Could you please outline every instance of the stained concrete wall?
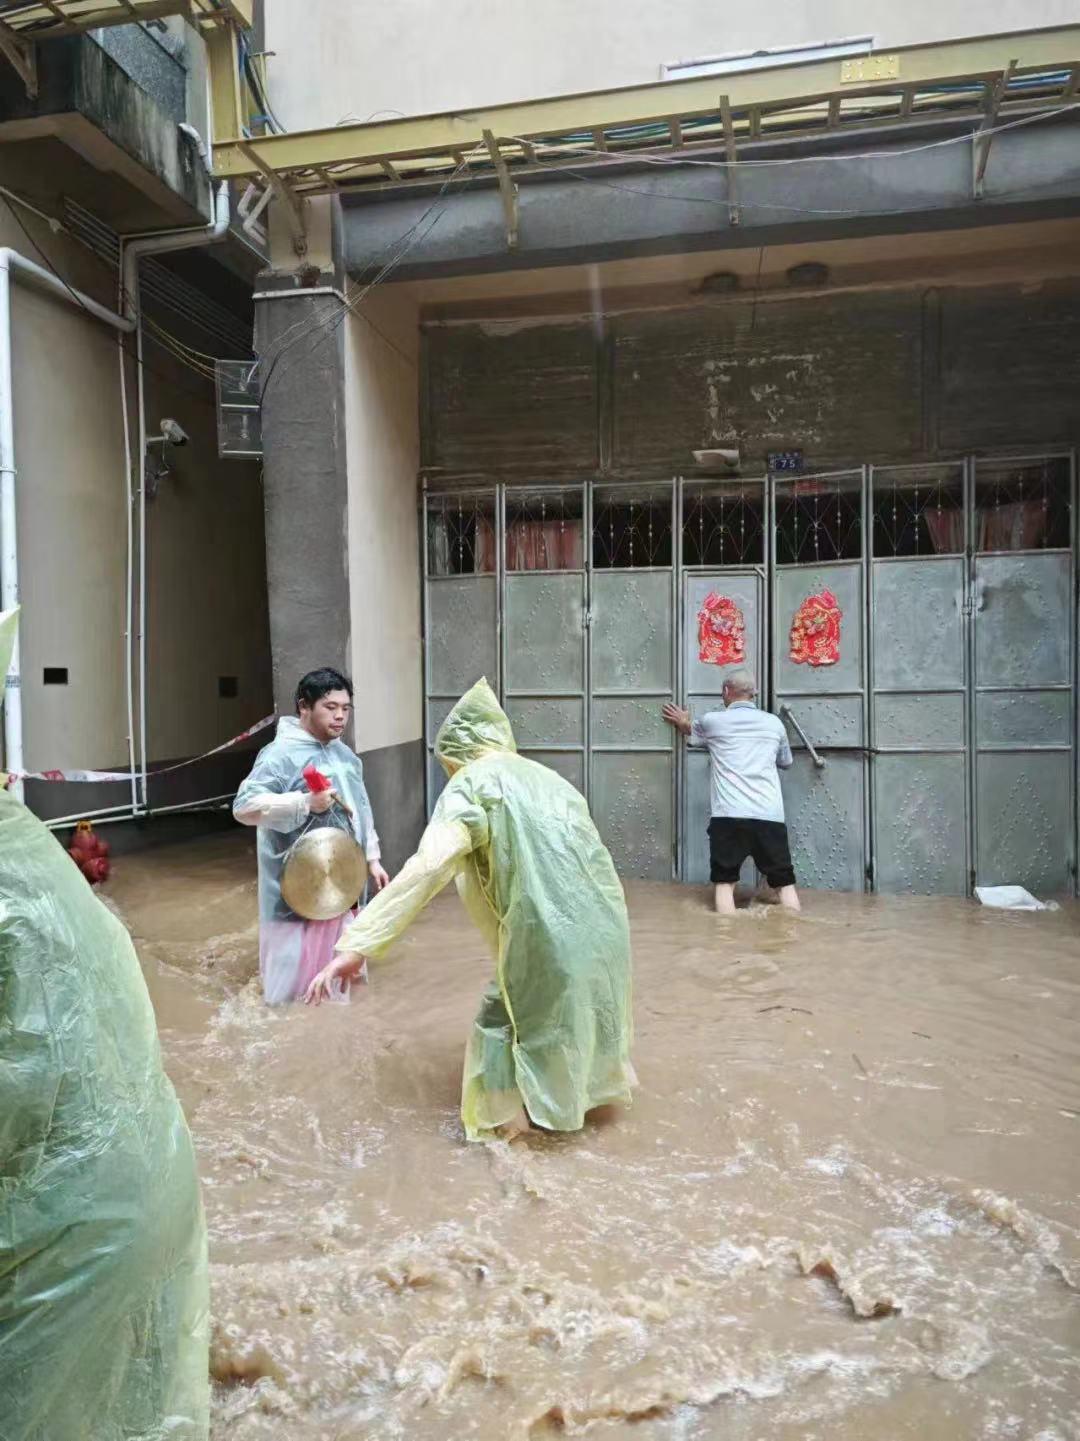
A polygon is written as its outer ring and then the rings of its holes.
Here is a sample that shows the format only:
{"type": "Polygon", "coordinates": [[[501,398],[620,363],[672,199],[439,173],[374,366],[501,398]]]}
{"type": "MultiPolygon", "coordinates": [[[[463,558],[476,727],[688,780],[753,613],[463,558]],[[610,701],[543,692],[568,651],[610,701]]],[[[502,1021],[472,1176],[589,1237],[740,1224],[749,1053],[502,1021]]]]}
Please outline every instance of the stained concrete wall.
{"type": "Polygon", "coordinates": [[[423,775],[420,596],[415,483],[419,453],[417,308],[406,292],[389,290],[369,298],[360,315],[347,316],[334,296],[293,296],[259,302],[259,346],[271,363],[263,410],[266,490],[266,538],[275,699],[280,710],[290,710],[297,679],[320,664],[340,667],[353,675],[356,691],[351,741],[361,756],[386,862],[393,871],[411,854],[423,825],[423,775]]]}
{"type": "Polygon", "coordinates": [[[513,320],[427,327],[424,461],[444,485],[456,474],[532,482],[600,475],[658,478],[688,471],[694,447],[738,447],[746,469],[763,469],[769,450],[802,449],[811,468],[906,460],[984,448],[1064,446],[1080,442],[1080,279],[1067,279],[1033,286],[884,290],[845,295],[749,298],[553,323],[513,320]]]}
{"type": "MultiPolygon", "coordinates": [[[[127,767],[125,628],[126,525],[123,433],[116,334],[63,302],[38,294],[17,281],[13,287],[13,344],[22,624],[23,701],[26,761],[31,769],[127,767]],[[43,685],[44,667],[67,667],[68,685],[43,685]]],[[[257,466],[217,459],[214,386],[179,365],[159,346],[146,344],[147,415],[151,434],[162,415],[177,418],[191,437],[188,447],[172,452],[172,476],[162,482],[148,513],[149,754],[152,761],[184,758],[218,744],[269,710],[270,694],[260,479],[257,466]],[[236,675],[239,685],[236,699],[218,699],[218,676],[236,675]]],[[[71,283],[107,304],[115,303],[115,278],[84,248],[53,233],[24,213],[21,218],[49,258],[71,283]]],[[[89,788],[38,786],[29,798],[42,813],[56,815],[127,800],[125,787],[89,788]]],[[[185,771],[161,800],[180,801],[220,790],[227,775],[185,771]]],[[[0,242],[41,259],[4,206],[0,206],[0,242]]],[[[134,383],[129,396],[134,427],[134,383]]]]}
{"type": "Polygon", "coordinates": [[[264,382],[263,424],[266,550],[274,699],[280,713],[291,714],[297,680],[308,671],[325,665],[347,670],[352,659],[349,579],[347,467],[346,462],[343,330],[335,321],[341,306],[332,296],[295,296],[261,304],[257,311],[258,350],[273,360],[264,382]]]}
{"type": "Polygon", "coordinates": [[[863,0],[767,0],[754,6],[719,5],[715,0],[686,0],[678,5],[628,4],[623,0],[546,0],[542,6],[525,0],[401,0],[393,6],[358,5],[352,0],[265,0],[269,83],[276,112],[289,128],[305,128],[502,103],[659,80],[662,65],[699,57],[873,35],[879,48],[1075,23],[1076,7],[1072,0],[1000,0],[977,8],[965,0],[863,0]]]}

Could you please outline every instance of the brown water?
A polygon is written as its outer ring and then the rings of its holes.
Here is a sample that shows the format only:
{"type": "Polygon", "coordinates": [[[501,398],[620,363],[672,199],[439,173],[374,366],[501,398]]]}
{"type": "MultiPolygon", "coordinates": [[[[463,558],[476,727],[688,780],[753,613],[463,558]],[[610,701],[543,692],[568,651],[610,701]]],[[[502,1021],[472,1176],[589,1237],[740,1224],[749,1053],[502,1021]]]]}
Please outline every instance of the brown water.
{"type": "Polygon", "coordinates": [[[134,928],[159,1017],[166,1055],[198,1142],[212,1242],[216,1439],[302,1441],[592,1436],[653,1441],[893,1438],[1064,1441],[1080,1436],[1080,1041],[1080,910],[1020,915],[985,912],[972,903],[808,895],[802,919],[762,907],[718,922],[699,889],[631,885],[640,1092],[633,1111],[572,1137],[541,1137],[513,1146],[465,1146],[456,1114],[462,1044],[490,966],[453,893],[440,899],[350,1006],[268,1012],[257,994],[253,853],[246,837],[120,860],[110,894],[134,928]]]}

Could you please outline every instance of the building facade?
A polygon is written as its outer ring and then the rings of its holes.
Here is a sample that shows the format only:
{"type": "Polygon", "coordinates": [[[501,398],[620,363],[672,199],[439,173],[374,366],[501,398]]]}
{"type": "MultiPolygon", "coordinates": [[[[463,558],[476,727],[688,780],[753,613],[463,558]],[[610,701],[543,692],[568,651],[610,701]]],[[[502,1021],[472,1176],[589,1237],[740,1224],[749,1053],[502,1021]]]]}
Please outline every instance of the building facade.
{"type": "MultiPolygon", "coordinates": [[[[705,869],[702,759],[678,751],[657,713],[666,698],[707,706],[736,658],[757,665],[768,704],[783,710],[800,756],[786,791],[800,872],[809,885],[963,894],[976,882],[1020,882],[1045,892],[1073,889],[1076,871],[1076,344],[1080,314],[1076,102],[1080,39],[1066,5],[995,7],[993,35],[974,35],[967,6],[787,6],[717,23],[714,6],[684,6],[673,21],[556,7],[538,32],[521,7],[502,7],[498,28],[470,23],[470,6],[405,5],[351,42],[359,16],[327,5],[314,28],[304,6],[279,0],[265,7],[270,86],[296,142],[259,151],[300,200],[308,281],[300,285],[296,227],[274,217],[273,299],[259,305],[261,351],[310,326],[309,357],[266,405],[268,502],[283,530],[310,494],[300,470],[319,475],[320,527],[305,536],[305,569],[331,579],[334,636],[363,682],[357,729],[376,787],[384,780],[404,850],[440,787],[430,748],[446,706],[481,672],[498,683],[524,748],[583,788],[625,875],[702,879],[705,869]],[[485,141],[449,144],[472,126],[485,141]]],[[[274,543],[269,558],[275,657],[304,653],[306,613],[276,580],[274,543]]]]}
{"type": "MultiPolygon", "coordinates": [[[[799,869],[809,885],[966,894],[976,882],[1021,882],[1046,893],[1075,888],[1077,838],[1076,554],[1077,330],[1080,323],[1080,30],[1068,4],[1000,4],[977,26],[963,4],[774,6],[718,20],[715,5],[686,4],[673,16],[595,7],[501,5],[496,26],[474,4],[412,1],[375,17],[348,4],[266,0],[238,52],[264,51],[260,119],[243,112],[207,17],[173,49],[195,57],[153,103],[196,113],[203,66],[213,95],[213,173],[270,248],[251,270],[264,481],[233,461],[200,467],[208,507],[229,491],[237,510],[228,529],[166,484],[153,505],[181,507],[148,547],[150,586],[162,585],[161,682],[156,755],[189,754],[225,731],[223,703],[200,711],[189,697],[217,679],[244,714],[288,706],[298,673],[328,661],[352,671],[358,684],[355,736],[392,863],[407,855],[439,790],[431,743],[445,707],[482,672],[499,687],[524,747],[584,790],[624,875],[701,880],[705,869],[702,759],[679,750],[658,715],[664,699],[712,705],[727,665],[756,665],[765,701],[785,714],[799,758],[786,789],[799,869]],[[186,565],[203,577],[182,617],[186,565]],[[265,506],[265,588],[254,542],[265,506]]],[[[160,156],[155,201],[208,217],[210,186],[160,156]]],[[[100,691],[101,723],[123,740],[122,649],[100,691]]],[[[150,94],[121,40],[81,37],[150,94]]],[[[133,130],[97,117],[130,166],[133,130]]],[[[119,206],[109,223],[123,234],[142,222],[119,206]]],[[[178,354],[212,353],[188,334],[178,354]]]]}
{"type": "Polygon", "coordinates": [[[5,5],[0,19],[7,43],[0,67],[0,233],[10,294],[12,513],[4,518],[5,594],[15,565],[21,602],[21,662],[4,714],[22,709],[21,763],[8,753],[6,767],[32,773],[81,771],[134,772],[133,780],[100,784],[28,780],[26,801],[45,818],[139,816],[230,792],[239,762],[229,756],[153,779],[161,768],[208,752],[269,712],[271,697],[262,497],[258,464],[220,458],[214,374],[215,358],[252,356],[252,291],[265,257],[236,214],[212,241],[216,187],[209,170],[206,34],[178,17],[153,18],[142,24],[111,25],[108,4],[96,9],[97,29],[32,17],[27,31],[14,28],[33,7],[5,5]],[[178,246],[148,254],[138,263],[138,296],[122,294],[122,252],[146,236],[172,236],[178,246]],[[168,419],[187,437],[183,445],[163,444],[161,421],[168,419]]]}

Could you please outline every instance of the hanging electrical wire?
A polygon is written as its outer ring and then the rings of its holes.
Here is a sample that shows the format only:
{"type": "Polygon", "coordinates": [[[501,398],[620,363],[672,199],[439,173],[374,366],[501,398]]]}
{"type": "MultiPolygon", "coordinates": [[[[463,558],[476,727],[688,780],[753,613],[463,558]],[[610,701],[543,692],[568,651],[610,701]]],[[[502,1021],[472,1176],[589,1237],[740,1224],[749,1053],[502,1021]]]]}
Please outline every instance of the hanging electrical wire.
{"type": "MultiPolygon", "coordinates": [[[[409,229],[378,253],[380,257],[390,254],[390,258],[381,266],[371,280],[362,287],[357,295],[345,299],[331,314],[303,322],[303,329],[285,344],[277,347],[260,390],[260,404],[264,400],[271,382],[284,355],[310,336],[314,336],[312,344],[293,361],[306,358],[323,341],[335,333],[349,313],[359,314],[359,307],[371,292],[393,272],[409,252],[429,234],[445,212],[444,197],[451,184],[464,167],[463,161],[446,179],[433,201],[409,229]],[[430,216],[430,223],[422,233],[417,233],[430,216]]],[[[283,373],[293,369],[291,364],[283,373]]]]}
{"type": "MultiPolygon", "coordinates": [[[[64,286],[80,310],[90,314],[79,292],[74,288],[21,219],[12,201],[13,192],[0,192],[14,221],[43,264],[64,286]]],[[[204,391],[197,391],[139,357],[136,349],[122,332],[117,332],[117,339],[124,354],[146,372],[178,388],[204,405],[211,404],[204,391]]],[[[213,379],[213,372],[208,372],[183,356],[176,353],[175,358],[185,364],[187,369],[198,375],[201,380],[213,379]]],[[[48,222],[56,233],[70,234],[60,222],[48,222]]],[[[185,344],[160,327],[178,346],[185,344]]],[[[22,204],[21,197],[14,196],[15,200],[22,204]]],[[[27,208],[35,210],[28,202],[27,208]]],[[[148,320],[144,313],[143,320],[148,320]]]]}

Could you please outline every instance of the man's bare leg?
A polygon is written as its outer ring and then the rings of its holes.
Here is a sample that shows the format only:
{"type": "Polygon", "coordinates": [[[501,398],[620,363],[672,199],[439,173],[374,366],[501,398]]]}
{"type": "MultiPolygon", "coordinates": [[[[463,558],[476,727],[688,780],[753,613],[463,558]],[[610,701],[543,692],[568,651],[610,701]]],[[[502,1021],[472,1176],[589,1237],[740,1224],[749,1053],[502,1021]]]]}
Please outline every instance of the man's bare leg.
{"type": "Polygon", "coordinates": [[[719,883],[715,885],[714,904],[717,915],[736,915],[736,910],[734,895],[734,884],[719,883]]]}
{"type": "Polygon", "coordinates": [[[777,895],[780,906],[794,912],[801,912],[801,905],[797,890],[793,884],[779,888],[777,895]]]}

